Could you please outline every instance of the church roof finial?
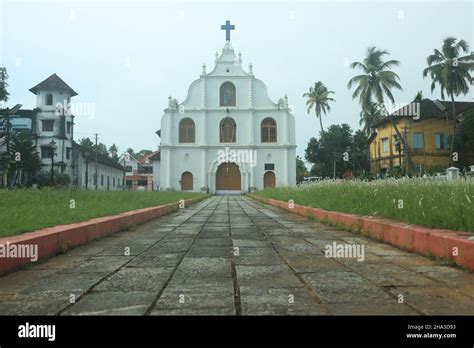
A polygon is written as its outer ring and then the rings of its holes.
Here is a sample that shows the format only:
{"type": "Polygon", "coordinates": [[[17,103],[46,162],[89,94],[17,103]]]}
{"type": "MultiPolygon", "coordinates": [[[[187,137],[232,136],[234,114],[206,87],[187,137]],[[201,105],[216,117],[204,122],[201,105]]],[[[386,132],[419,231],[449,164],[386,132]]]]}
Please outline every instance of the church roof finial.
{"type": "Polygon", "coordinates": [[[230,20],[226,20],[226,24],[225,25],[221,25],[221,30],[225,30],[226,32],[226,41],[230,41],[230,32],[231,30],[235,30],[235,25],[231,25],[230,22],[230,20]]]}

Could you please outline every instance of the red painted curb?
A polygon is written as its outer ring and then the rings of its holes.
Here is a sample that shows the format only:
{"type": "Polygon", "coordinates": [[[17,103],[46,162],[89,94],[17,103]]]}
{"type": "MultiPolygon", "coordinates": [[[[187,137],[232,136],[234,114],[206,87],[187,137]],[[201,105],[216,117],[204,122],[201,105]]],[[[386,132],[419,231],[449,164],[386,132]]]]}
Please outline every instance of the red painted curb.
{"type": "Polygon", "coordinates": [[[470,270],[474,270],[474,240],[467,239],[474,236],[474,235],[468,232],[438,229],[433,229],[391,220],[330,211],[318,208],[307,207],[294,204],[293,208],[289,208],[289,203],[272,199],[268,199],[252,195],[251,197],[261,202],[285,209],[290,212],[306,217],[313,217],[317,220],[323,222],[336,225],[345,229],[364,235],[381,240],[387,243],[405,250],[427,256],[433,256],[452,260],[463,267],[470,270]]]}
{"type": "MultiPolygon", "coordinates": [[[[0,238],[0,245],[5,247],[8,245],[37,245],[38,251],[38,260],[48,258],[57,255],[77,246],[85,244],[95,239],[103,237],[107,235],[121,231],[132,225],[136,225],[167,214],[178,209],[178,203],[171,203],[154,207],[144,208],[121,213],[117,215],[95,218],[82,222],[64,225],[60,225],[18,235],[0,238]]],[[[0,259],[0,275],[12,272],[29,263],[33,263],[30,258],[6,257],[0,259]]],[[[185,206],[195,203],[204,198],[193,199],[185,200],[185,206]]]]}

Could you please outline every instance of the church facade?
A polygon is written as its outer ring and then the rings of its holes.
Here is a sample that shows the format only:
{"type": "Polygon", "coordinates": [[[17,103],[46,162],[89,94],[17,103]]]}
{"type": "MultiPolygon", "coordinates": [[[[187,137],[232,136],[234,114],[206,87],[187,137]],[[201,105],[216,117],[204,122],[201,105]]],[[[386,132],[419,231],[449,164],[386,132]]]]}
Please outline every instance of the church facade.
{"type": "Polygon", "coordinates": [[[186,99],[180,103],[169,96],[168,105],[161,120],[161,158],[160,185],[162,190],[208,192],[212,194],[241,194],[275,186],[291,186],[296,184],[296,169],[295,120],[290,110],[287,96],[280,99],[276,103],[269,98],[266,85],[254,76],[252,64],[247,71],[242,68],[241,54],[236,54],[231,44],[228,40],[219,56],[216,52],[215,65],[211,72],[207,72],[203,64],[201,76],[190,85],[186,99]]]}

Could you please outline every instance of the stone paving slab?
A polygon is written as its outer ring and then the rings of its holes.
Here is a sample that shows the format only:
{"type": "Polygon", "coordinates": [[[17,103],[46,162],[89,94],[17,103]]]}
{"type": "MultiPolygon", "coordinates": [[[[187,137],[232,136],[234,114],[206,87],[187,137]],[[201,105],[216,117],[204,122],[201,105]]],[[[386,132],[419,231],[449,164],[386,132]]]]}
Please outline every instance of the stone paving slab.
{"type": "Polygon", "coordinates": [[[62,313],[64,315],[144,315],[156,296],[155,292],[134,291],[136,292],[92,292],[62,313]]]}
{"type": "Polygon", "coordinates": [[[129,230],[95,241],[61,255],[0,278],[0,315],[289,315],[367,315],[474,314],[474,274],[424,257],[406,252],[380,242],[291,214],[278,208],[261,204],[243,196],[211,197],[211,198],[129,230]],[[354,257],[325,257],[325,248],[334,243],[342,245],[364,245],[364,261],[359,261],[354,257]]]}

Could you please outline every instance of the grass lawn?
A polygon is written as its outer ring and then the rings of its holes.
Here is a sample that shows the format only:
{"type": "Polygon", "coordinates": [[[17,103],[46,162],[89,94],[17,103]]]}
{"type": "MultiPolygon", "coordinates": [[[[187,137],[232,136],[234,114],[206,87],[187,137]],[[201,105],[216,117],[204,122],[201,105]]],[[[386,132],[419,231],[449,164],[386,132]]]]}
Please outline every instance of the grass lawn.
{"type": "Polygon", "coordinates": [[[168,203],[177,202],[181,199],[195,198],[205,196],[198,193],[176,192],[150,192],[128,191],[100,191],[82,190],[50,189],[32,190],[20,189],[10,191],[0,190],[0,237],[8,236],[52,226],[84,221],[97,217],[112,215],[136,209],[155,206],[168,203]],[[71,200],[74,200],[75,208],[71,209],[71,200]]]}
{"type": "Polygon", "coordinates": [[[370,182],[356,181],[325,181],[309,185],[305,185],[295,188],[277,188],[260,191],[255,194],[263,197],[286,201],[292,200],[297,204],[334,211],[387,218],[428,227],[467,231],[474,232],[474,182],[458,181],[454,182],[440,181],[432,179],[389,179],[370,182]]]}

